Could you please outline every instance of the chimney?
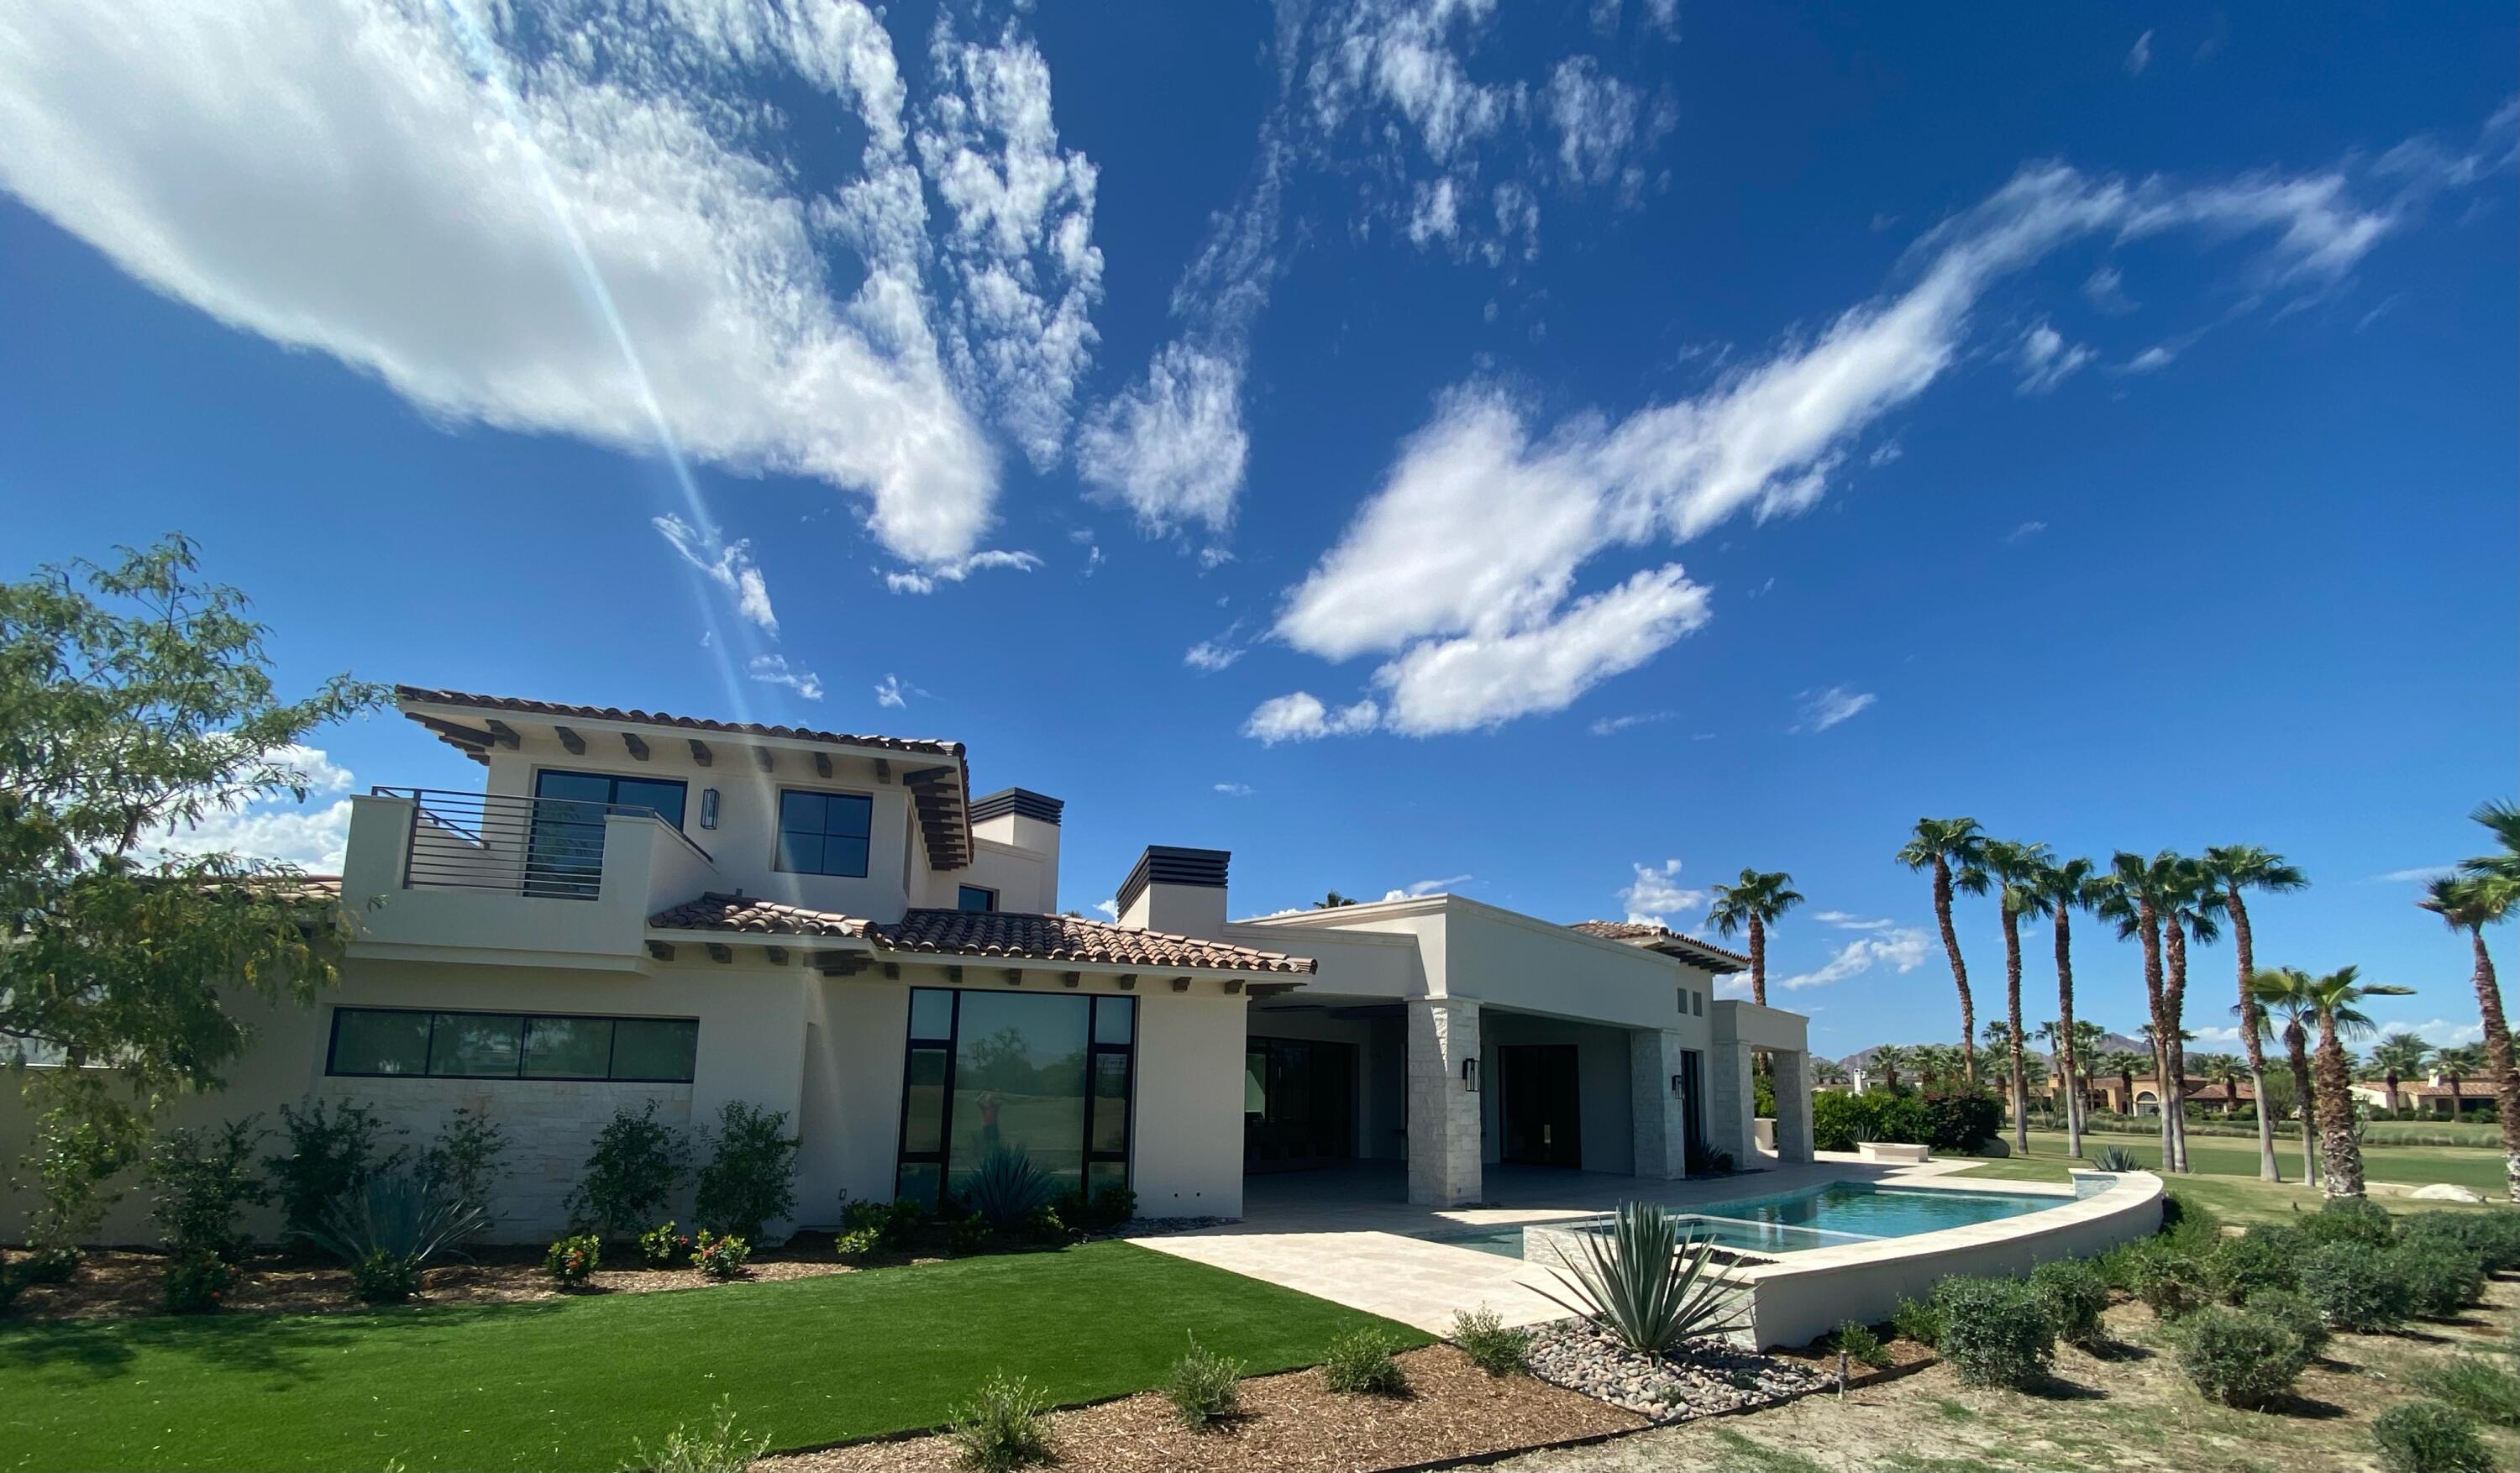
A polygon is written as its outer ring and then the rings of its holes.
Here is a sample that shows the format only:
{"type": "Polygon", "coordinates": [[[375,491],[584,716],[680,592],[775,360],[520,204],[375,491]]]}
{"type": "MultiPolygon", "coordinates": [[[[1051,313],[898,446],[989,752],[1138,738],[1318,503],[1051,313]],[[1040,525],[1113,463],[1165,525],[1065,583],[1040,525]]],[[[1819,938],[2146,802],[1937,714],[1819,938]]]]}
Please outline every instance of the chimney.
{"type": "Polygon", "coordinates": [[[1148,845],[1115,896],[1120,924],[1130,927],[1219,940],[1227,915],[1228,851],[1148,845]]]}
{"type": "Polygon", "coordinates": [[[1018,787],[1008,787],[973,799],[968,809],[973,836],[1011,845],[1042,856],[1046,873],[1042,895],[1048,898],[1046,908],[1055,907],[1058,889],[1058,868],[1063,801],[1018,787]]]}

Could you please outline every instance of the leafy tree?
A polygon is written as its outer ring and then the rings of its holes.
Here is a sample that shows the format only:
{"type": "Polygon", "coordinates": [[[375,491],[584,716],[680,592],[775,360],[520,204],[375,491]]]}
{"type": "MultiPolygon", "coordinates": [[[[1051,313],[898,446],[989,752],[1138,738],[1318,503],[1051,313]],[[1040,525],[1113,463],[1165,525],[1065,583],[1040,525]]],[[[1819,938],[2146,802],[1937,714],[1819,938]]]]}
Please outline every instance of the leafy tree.
{"type": "Polygon", "coordinates": [[[1982,847],[1982,862],[1997,890],[2005,949],[2007,1016],[2002,1043],[2007,1051],[2006,1076],[2013,1119],[2013,1149],[2024,1154],[2028,1152],[2027,1107],[2028,1095],[2023,1057],[2020,923],[2023,916],[2041,912],[2044,905],[2043,884],[2053,856],[2045,844],[1989,839],[1982,847]]]}
{"type": "Polygon", "coordinates": [[[2074,985],[2071,951],[2071,915],[2076,910],[2088,911],[2097,902],[2099,885],[2092,860],[2081,858],[2046,862],[2038,868],[2033,880],[2038,912],[2051,918],[2060,1014],[2057,1031],[2059,1072],[2067,1087],[2066,1114],[2069,1155],[2080,1157],[2082,1125],[2087,1097],[2077,1070],[2090,1068],[2084,1046],[2087,1028],[2095,1051],[2099,1030],[2094,1025],[2077,1023],[2074,1010],[2074,985]]]}
{"type": "Polygon", "coordinates": [[[1930,870],[1932,877],[1932,901],[1960,1006],[1960,1045],[1969,1085],[1974,1086],[1977,1076],[1974,1043],[1976,1024],[1966,969],[1951,914],[1955,890],[1984,895],[1992,880],[1982,866],[1983,835],[1976,821],[1970,818],[1941,819],[1919,818],[1907,844],[1898,851],[1896,861],[1912,870],[1930,870]]]}
{"type": "Polygon", "coordinates": [[[305,884],[294,867],[229,853],[172,854],[164,841],[204,819],[285,791],[302,800],[310,788],[299,742],[313,729],[382,703],[382,690],[337,675],[295,702],[277,697],[259,626],[237,590],[198,582],[195,546],[173,536],[144,551],[122,550],[112,566],[74,561],[0,587],[0,914],[7,916],[7,945],[0,945],[0,1046],[18,1058],[61,1066],[22,1069],[21,1086],[39,1124],[33,1165],[51,1206],[38,1213],[37,1235],[58,1239],[92,1230],[112,1198],[106,1182],[140,1158],[155,1106],[171,1093],[216,1090],[248,1042],[248,1027],[228,1005],[237,992],[304,1003],[336,978],[333,960],[347,925],[337,897],[305,884]]]}
{"type": "Polygon", "coordinates": [[[1720,933],[1728,937],[1746,927],[1753,1004],[1766,1006],[1765,960],[1767,927],[1777,922],[1786,912],[1803,903],[1804,897],[1790,888],[1791,874],[1782,871],[1761,872],[1745,867],[1734,885],[1714,885],[1715,902],[1708,915],[1720,933]]]}
{"type": "Polygon", "coordinates": [[[2261,1026],[2249,983],[2255,973],[2254,937],[2245,897],[2246,891],[2288,892],[2306,888],[2309,882],[2303,872],[2273,853],[2254,845],[2208,847],[2202,860],[2208,876],[2220,889],[2232,925],[2237,973],[2239,1026],[2257,1109],[2262,1180],[2280,1183],[2282,1177],[2273,1146],[2272,1112],[2266,1107],[2266,1074],[2261,1026]]]}
{"type": "MultiPolygon", "coordinates": [[[[2520,899],[2520,880],[2504,875],[2505,858],[2494,857],[2469,861],[2462,875],[2434,881],[2418,904],[2440,915],[2446,924],[2470,935],[2473,960],[2472,982],[2478,1004],[2491,1074],[2495,1084],[2506,1168],[2507,1192],[2511,1200],[2520,1203],[2520,1071],[2515,1071],[2513,1050],[2494,964],[2484,939],[2484,926],[2509,918],[2520,899]]],[[[2506,805],[2488,805],[2476,815],[2501,837],[2507,851],[2520,835],[2520,814],[2506,805]]],[[[2520,854],[2507,861],[2508,867],[2520,867],[2520,854]]]]}

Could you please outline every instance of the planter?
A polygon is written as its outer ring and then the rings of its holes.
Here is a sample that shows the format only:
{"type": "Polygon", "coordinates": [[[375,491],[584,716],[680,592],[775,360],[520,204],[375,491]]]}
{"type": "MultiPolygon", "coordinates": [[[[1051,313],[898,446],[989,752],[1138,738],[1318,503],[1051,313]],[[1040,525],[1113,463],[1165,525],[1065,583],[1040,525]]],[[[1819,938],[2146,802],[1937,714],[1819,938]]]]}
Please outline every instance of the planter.
{"type": "Polygon", "coordinates": [[[1930,1147],[1924,1144],[1882,1142],[1859,1142],[1860,1153],[1866,1161],[1874,1163],[1912,1165],[1930,1161],[1930,1147]]]}
{"type": "Polygon", "coordinates": [[[1755,1143],[1759,1149],[1771,1151],[1776,1150],[1776,1120],[1772,1118],[1756,1118],[1753,1123],[1755,1143]]]}

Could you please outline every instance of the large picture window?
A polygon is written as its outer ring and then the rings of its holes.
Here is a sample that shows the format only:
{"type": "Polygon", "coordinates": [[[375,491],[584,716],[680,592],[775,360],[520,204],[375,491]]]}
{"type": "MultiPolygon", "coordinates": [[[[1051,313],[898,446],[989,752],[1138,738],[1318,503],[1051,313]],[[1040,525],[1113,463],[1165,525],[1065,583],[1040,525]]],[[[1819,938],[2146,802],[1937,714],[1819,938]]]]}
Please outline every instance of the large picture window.
{"type": "Polygon", "coordinates": [[[526,869],[528,893],[592,897],[600,887],[607,816],[615,811],[645,809],[679,830],[685,817],[687,786],[679,781],[657,780],[581,771],[546,769],[537,774],[529,841],[530,851],[526,869]]]}
{"type": "Polygon", "coordinates": [[[912,990],[897,1194],[934,1208],[996,1150],[1019,1151],[1062,1185],[1092,1192],[1128,1183],[1136,1012],[1135,998],[922,988],[912,990]]]}
{"type": "Polygon", "coordinates": [[[776,868],[787,872],[854,877],[867,876],[873,800],[866,795],[790,790],[781,791],[776,868]]]}
{"type": "Polygon", "coordinates": [[[687,1083],[694,1078],[698,1024],[697,1019],[519,1014],[466,1011],[340,1007],[335,1010],[327,1072],[337,1076],[555,1080],[687,1083]]]}

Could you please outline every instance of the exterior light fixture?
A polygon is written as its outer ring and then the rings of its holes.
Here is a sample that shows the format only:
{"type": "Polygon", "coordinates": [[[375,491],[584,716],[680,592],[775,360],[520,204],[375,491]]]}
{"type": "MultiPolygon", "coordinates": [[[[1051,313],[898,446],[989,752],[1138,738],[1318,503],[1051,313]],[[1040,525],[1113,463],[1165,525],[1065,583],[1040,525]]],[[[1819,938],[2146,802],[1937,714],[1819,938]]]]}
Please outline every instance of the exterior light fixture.
{"type": "Polygon", "coordinates": [[[712,830],[717,827],[720,796],[718,788],[706,788],[701,794],[698,823],[701,829],[712,830]]]}
{"type": "Polygon", "coordinates": [[[1670,1087],[1673,1094],[1678,1095],[1684,1093],[1684,1076],[1680,1074],[1675,1074],[1670,1077],[1670,1087]]]}
{"type": "Polygon", "coordinates": [[[1475,1056],[1463,1058],[1462,1066],[1462,1077],[1465,1093],[1478,1093],[1480,1088],[1479,1061],[1475,1056]]]}

